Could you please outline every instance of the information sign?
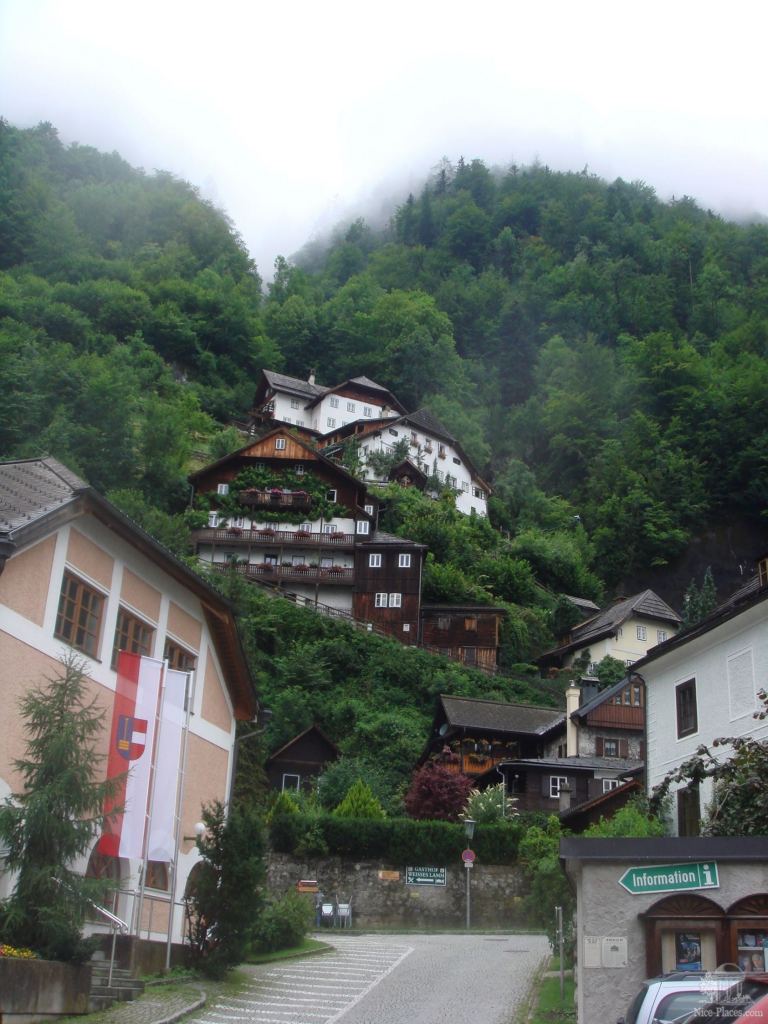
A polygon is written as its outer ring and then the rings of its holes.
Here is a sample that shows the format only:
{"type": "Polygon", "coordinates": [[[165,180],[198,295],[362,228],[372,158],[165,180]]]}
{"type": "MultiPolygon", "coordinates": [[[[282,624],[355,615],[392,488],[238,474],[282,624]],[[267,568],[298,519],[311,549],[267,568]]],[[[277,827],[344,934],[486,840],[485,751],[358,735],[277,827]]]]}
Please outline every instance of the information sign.
{"type": "Polygon", "coordinates": [[[689,863],[670,864],[638,867],[632,867],[626,870],[619,880],[619,884],[632,894],[637,894],[719,888],[719,878],[717,864],[713,862],[693,862],[689,863]]]}

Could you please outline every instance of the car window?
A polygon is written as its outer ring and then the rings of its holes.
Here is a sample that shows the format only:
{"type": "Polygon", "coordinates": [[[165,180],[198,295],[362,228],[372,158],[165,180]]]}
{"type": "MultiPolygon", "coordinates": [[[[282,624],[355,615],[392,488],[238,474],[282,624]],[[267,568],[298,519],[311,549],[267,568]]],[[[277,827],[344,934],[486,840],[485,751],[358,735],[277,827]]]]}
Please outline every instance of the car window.
{"type": "Polygon", "coordinates": [[[632,1002],[624,1018],[625,1024],[637,1024],[638,1014],[648,991],[648,986],[644,985],[638,994],[632,1002]]]}
{"type": "Polygon", "coordinates": [[[699,990],[673,993],[663,998],[658,1005],[654,1013],[653,1024],[675,1024],[679,1021],[683,1021],[686,1017],[709,1001],[710,996],[699,990]]]}

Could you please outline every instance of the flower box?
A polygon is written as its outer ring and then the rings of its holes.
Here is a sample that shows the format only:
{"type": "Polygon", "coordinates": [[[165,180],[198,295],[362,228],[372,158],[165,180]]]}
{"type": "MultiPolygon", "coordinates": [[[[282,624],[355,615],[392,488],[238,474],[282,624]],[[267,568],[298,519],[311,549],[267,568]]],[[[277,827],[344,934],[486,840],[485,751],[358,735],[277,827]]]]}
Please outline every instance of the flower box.
{"type": "Polygon", "coordinates": [[[299,530],[294,532],[293,537],[299,539],[306,539],[311,537],[311,532],[303,530],[299,530]]]}
{"type": "Polygon", "coordinates": [[[266,537],[274,537],[275,533],[275,530],[270,528],[264,528],[257,531],[258,535],[266,537]]]}

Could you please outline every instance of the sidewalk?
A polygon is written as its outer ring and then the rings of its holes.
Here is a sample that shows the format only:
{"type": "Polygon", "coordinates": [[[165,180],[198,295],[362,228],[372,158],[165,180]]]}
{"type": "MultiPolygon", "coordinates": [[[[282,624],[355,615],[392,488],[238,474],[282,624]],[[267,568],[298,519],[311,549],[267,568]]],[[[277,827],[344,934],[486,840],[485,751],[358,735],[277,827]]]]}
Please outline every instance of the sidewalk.
{"type": "Polygon", "coordinates": [[[188,982],[178,982],[171,985],[162,984],[150,985],[142,996],[134,1001],[118,1002],[108,1009],[81,1016],[64,1018],[59,1024],[151,1024],[172,1024],[187,1014],[205,1005],[207,998],[217,995],[224,985],[195,980],[188,982]]]}

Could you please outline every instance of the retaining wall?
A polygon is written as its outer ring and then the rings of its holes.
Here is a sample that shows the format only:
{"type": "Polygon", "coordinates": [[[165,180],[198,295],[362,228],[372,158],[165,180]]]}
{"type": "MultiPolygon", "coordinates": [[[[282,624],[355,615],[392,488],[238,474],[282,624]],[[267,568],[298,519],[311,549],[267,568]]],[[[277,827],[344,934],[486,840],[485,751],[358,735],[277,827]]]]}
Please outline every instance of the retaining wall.
{"type": "MultiPolygon", "coordinates": [[[[364,927],[463,927],[466,919],[466,870],[461,863],[428,866],[445,868],[446,886],[410,885],[405,883],[406,865],[333,857],[304,861],[284,854],[270,853],[267,880],[270,892],[277,895],[295,887],[299,880],[315,879],[324,895],[352,900],[353,925],[364,927]]],[[[477,862],[469,871],[471,890],[471,920],[473,926],[499,928],[524,925],[521,904],[527,890],[522,870],[518,865],[482,865],[477,862]]],[[[307,894],[307,898],[314,902],[314,896],[307,894]]]]}
{"type": "Polygon", "coordinates": [[[58,1015],[80,1014],[88,1011],[90,991],[91,969],[88,965],[74,965],[42,960],[24,960],[9,958],[0,958],[0,1020],[5,1024],[29,1024],[33,1022],[50,1020],[58,1015]]]}

